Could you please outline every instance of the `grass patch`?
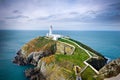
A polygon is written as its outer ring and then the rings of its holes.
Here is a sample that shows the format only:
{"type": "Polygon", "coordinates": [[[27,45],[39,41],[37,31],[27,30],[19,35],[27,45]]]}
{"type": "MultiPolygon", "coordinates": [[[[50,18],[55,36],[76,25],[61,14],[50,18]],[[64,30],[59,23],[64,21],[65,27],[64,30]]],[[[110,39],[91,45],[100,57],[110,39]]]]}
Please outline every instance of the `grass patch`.
{"type": "MultiPolygon", "coordinates": [[[[74,55],[67,55],[59,54],[55,54],[55,55],[57,62],[62,63],[61,67],[62,66],[67,64],[65,63],[63,62],[69,61],[73,63],[73,65],[77,65],[81,67],[82,68],[84,68],[86,65],[84,63],[85,60],[89,58],[88,54],[83,50],[77,46],[77,45],[73,43],[68,40],[64,39],[59,39],[59,41],[65,42],[70,44],[74,46],[75,46],[75,50],[73,54],[74,55]]],[[[86,67],[88,68],[84,71],[83,72],[81,75],[82,79],[83,80],[100,80],[100,78],[98,78],[95,72],[89,67],[86,67]]],[[[90,48],[83,44],[82,43],[78,44],[78,42],[76,42],[77,44],[81,46],[82,44],[82,47],[86,49],[87,47],[87,49],[92,56],[96,56],[96,54],[94,54],[90,53],[90,51],[94,53],[94,51],[90,48]]]]}
{"type": "Polygon", "coordinates": [[[80,65],[78,66],[83,67],[86,65],[82,62],[89,58],[88,54],[83,50],[73,43],[67,40],[63,39],[59,39],[59,41],[65,42],[74,46],[75,47],[75,51],[74,51],[73,55],[67,55],[59,54],[55,54],[57,61],[60,62],[69,61],[73,63],[73,65],[80,65]]]}
{"type": "Polygon", "coordinates": [[[80,48],[75,44],[67,40],[61,39],[59,39],[59,41],[67,43],[73,45],[75,48],[75,50],[73,54],[71,55],[57,54],[55,54],[56,63],[60,66],[66,69],[71,71],[72,72],[71,77],[74,77],[74,80],[76,78],[75,71],[74,73],[73,67],[76,65],[80,66],[82,68],[86,67],[85,66],[84,61],[89,58],[88,54],[83,50],[80,48]]]}
{"type": "Polygon", "coordinates": [[[89,67],[87,67],[85,71],[81,74],[82,78],[82,80],[99,80],[95,78],[96,73],[89,67]]]}
{"type": "MultiPolygon", "coordinates": [[[[55,44],[55,41],[51,40],[52,39],[47,39],[44,37],[39,37],[37,38],[36,38],[32,40],[23,46],[22,48],[25,52],[26,55],[28,55],[32,52],[38,52],[43,49],[47,48],[51,47],[49,46],[55,44]]],[[[46,50],[47,50],[48,49],[46,49],[46,50]]]]}
{"type": "Polygon", "coordinates": [[[87,50],[94,53],[99,56],[104,57],[103,55],[102,55],[98,52],[94,50],[88,46],[87,46],[84,44],[75,40],[71,39],[68,39],[75,42],[82,47],[87,50]]]}

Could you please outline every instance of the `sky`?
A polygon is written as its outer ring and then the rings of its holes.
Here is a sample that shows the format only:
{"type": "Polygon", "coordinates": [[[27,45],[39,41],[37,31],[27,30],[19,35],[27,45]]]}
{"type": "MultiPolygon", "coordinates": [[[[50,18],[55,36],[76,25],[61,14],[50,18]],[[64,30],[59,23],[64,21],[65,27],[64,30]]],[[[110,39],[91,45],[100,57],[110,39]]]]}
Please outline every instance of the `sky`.
{"type": "Polygon", "coordinates": [[[0,0],[0,30],[48,30],[49,26],[52,25],[54,30],[119,30],[120,32],[120,0],[0,0]]]}

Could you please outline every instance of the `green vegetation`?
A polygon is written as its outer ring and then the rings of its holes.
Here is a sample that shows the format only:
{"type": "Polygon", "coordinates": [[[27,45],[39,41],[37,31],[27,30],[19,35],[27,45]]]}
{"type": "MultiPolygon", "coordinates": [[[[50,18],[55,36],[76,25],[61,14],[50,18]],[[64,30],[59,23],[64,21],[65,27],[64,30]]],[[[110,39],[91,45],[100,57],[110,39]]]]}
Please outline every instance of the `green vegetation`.
{"type": "Polygon", "coordinates": [[[71,71],[72,72],[71,75],[73,78],[74,76],[74,80],[76,76],[74,71],[73,68],[76,64],[77,65],[81,67],[82,68],[84,68],[86,65],[84,63],[85,60],[89,58],[88,54],[83,50],[80,48],[75,44],[67,40],[63,39],[62,39],[57,40],[63,42],[73,45],[75,47],[75,51],[74,51],[73,55],[69,55],[59,54],[55,54],[56,63],[60,66],[66,69],[68,70],[66,71],[71,71]]]}
{"type": "MultiPolygon", "coordinates": [[[[51,39],[47,39],[44,37],[39,37],[37,38],[36,38],[32,40],[25,45],[24,45],[22,49],[25,51],[26,51],[26,55],[28,55],[32,52],[37,52],[44,49],[49,49],[46,47],[50,47],[50,45],[53,45],[53,47],[55,43],[56,42],[51,39]]],[[[52,48],[51,47],[51,49],[52,49],[52,48]]]]}
{"type": "Polygon", "coordinates": [[[81,74],[82,78],[82,80],[96,80],[95,75],[97,74],[89,67],[88,66],[86,70],[85,68],[85,71],[81,74]]]}
{"type": "Polygon", "coordinates": [[[36,39],[36,43],[35,44],[36,48],[41,48],[45,46],[46,44],[56,42],[51,39],[47,39],[44,37],[40,37],[36,39]]]}
{"type": "Polygon", "coordinates": [[[83,68],[83,67],[86,65],[82,62],[89,58],[88,54],[83,50],[78,47],[78,46],[71,42],[67,40],[63,39],[59,39],[59,41],[65,42],[70,44],[74,46],[75,46],[75,50],[73,54],[74,55],[68,55],[58,54],[60,55],[56,54],[56,57],[57,61],[61,62],[68,61],[72,62],[74,65],[78,65],[83,68]]]}
{"type": "Polygon", "coordinates": [[[75,42],[82,47],[89,51],[94,53],[99,56],[103,57],[105,57],[91,48],[82,43],[72,39],[68,39],[75,42]]]}
{"type": "MultiPolygon", "coordinates": [[[[100,56],[98,55],[103,56],[101,55],[89,47],[83,44],[78,42],[71,39],[65,40],[67,39],[63,39],[61,38],[58,40],[72,45],[75,47],[75,51],[74,51],[73,55],[69,55],[59,54],[55,54],[55,56],[56,60],[59,65],[68,69],[72,71],[73,71],[74,74],[73,67],[74,65],[78,65],[79,66],[83,69],[86,65],[85,66],[84,61],[88,59],[89,57],[87,53],[83,50],[80,48],[75,44],[71,42],[72,41],[75,42],[79,45],[86,49],[87,47],[87,49],[92,56],[98,56],[96,55],[100,56]],[[68,40],[70,40],[72,40],[70,41],[68,40]],[[94,53],[91,53],[92,52],[94,53]]],[[[84,70],[86,71],[83,71],[81,75],[82,79],[83,80],[101,80],[98,76],[97,78],[97,74],[89,67],[88,67],[84,70]]],[[[74,77],[76,76],[74,75],[73,75],[74,77]]]]}

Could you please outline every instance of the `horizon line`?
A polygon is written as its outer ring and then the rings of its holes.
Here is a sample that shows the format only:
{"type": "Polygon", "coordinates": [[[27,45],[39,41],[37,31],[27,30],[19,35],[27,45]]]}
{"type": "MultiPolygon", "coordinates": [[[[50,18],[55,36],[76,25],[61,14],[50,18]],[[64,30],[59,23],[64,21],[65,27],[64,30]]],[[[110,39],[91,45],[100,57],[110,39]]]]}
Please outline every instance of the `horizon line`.
{"type": "MultiPolygon", "coordinates": [[[[4,30],[2,31],[6,30],[15,31],[48,31],[50,29],[46,30],[48,29],[38,29],[40,30],[36,29],[31,30],[33,29],[0,29],[0,31],[4,30]]],[[[52,31],[120,31],[120,30],[70,30],[64,29],[66,30],[59,29],[61,30],[56,29],[52,31]]]]}

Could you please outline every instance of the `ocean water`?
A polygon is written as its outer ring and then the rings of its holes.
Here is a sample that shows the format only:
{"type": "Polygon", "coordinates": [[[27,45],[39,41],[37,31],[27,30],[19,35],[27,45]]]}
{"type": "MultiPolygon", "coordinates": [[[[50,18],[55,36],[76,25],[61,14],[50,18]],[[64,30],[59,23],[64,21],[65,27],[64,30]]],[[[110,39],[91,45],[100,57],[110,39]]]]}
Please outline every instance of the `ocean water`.
{"type": "MultiPolygon", "coordinates": [[[[24,31],[4,30],[0,30],[0,80],[28,80],[25,76],[24,74],[24,70],[32,66],[19,66],[15,64],[12,63],[13,58],[15,57],[16,53],[22,46],[23,45],[32,39],[36,38],[34,37],[42,36],[47,35],[45,34],[49,31],[28,31],[22,30],[24,31]]],[[[111,59],[112,60],[120,57],[120,31],[54,31],[54,33],[56,33],[64,35],[69,36],[74,39],[79,41],[89,46],[99,52],[103,55],[111,59]]]]}

